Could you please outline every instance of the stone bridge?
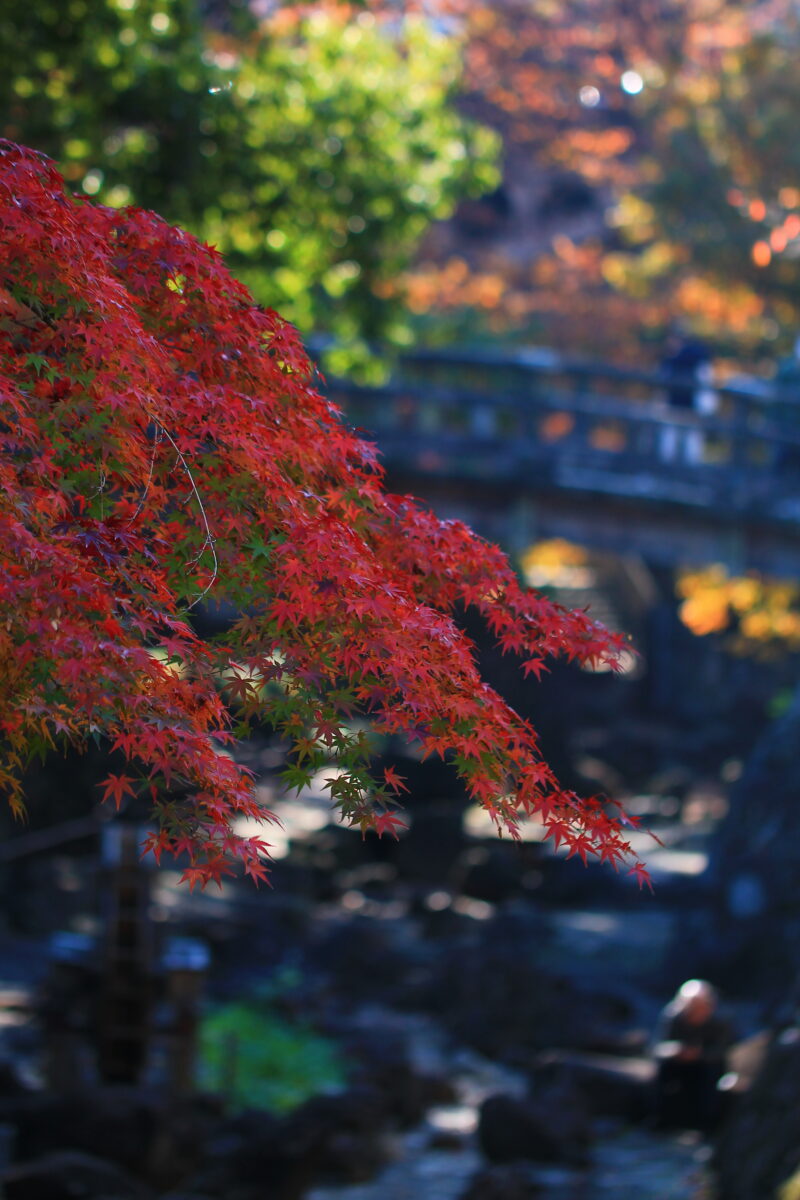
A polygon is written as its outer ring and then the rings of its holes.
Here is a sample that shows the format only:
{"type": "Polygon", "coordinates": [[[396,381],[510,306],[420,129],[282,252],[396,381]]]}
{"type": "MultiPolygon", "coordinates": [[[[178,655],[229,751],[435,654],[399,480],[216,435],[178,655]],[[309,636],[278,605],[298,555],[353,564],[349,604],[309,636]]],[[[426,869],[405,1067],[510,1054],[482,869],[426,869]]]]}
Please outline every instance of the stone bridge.
{"type": "Polygon", "coordinates": [[[669,403],[669,393],[686,392],[687,406],[700,386],[695,380],[568,360],[543,349],[512,354],[415,352],[402,359],[389,385],[368,388],[334,380],[328,393],[380,448],[390,488],[422,496],[444,517],[458,517],[513,551],[542,538],[563,537],[598,550],[641,557],[655,565],[673,566],[720,562],[736,573],[752,568],[778,577],[800,576],[800,395],[770,390],[757,381],[703,393],[707,413],[669,403]]]}

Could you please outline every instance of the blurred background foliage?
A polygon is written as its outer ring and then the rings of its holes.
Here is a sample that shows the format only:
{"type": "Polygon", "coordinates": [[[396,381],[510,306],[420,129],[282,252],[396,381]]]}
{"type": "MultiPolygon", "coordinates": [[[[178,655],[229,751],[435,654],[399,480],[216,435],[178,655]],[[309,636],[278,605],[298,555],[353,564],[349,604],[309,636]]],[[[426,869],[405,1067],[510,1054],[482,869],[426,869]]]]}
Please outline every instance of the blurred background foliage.
{"type": "Polygon", "coordinates": [[[277,1114],[288,1113],[318,1093],[342,1091],[347,1081],[347,1065],[337,1044],[293,1013],[293,996],[303,981],[292,968],[283,968],[242,998],[211,1009],[202,1019],[199,1033],[201,1082],[208,1090],[222,1095],[232,1110],[263,1109],[277,1114]]]}
{"type": "Polygon", "coordinates": [[[497,136],[460,115],[451,101],[458,79],[460,46],[421,17],[391,18],[336,4],[273,9],[260,19],[244,2],[210,6],[204,15],[196,0],[9,0],[0,7],[0,107],[3,134],[54,156],[72,187],[114,207],[135,204],[153,209],[217,247],[260,302],[275,307],[307,335],[327,336],[339,342],[337,368],[352,362],[365,340],[408,341],[401,305],[381,287],[407,265],[418,239],[432,220],[448,216],[461,196],[479,194],[496,185],[497,136]]]}
{"type": "Polygon", "coordinates": [[[800,85],[794,65],[800,40],[800,16],[791,0],[429,0],[425,3],[245,0],[6,0],[0,8],[0,132],[57,157],[73,187],[112,205],[144,204],[216,245],[261,302],[275,306],[309,335],[347,348],[333,353],[337,370],[357,361],[367,342],[533,341],[627,361],[658,358],[665,330],[678,318],[726,354],[754,363],[789,350],[800,318],[800,146],[793,135],[800,85]]]}
{"type": "Polygon", "coordinates": [[[792,129],[799,102],[796,62],[800,32],[797,6],[789,0],[510,0],[493,4],[440,0],[464,30],[466,48],[461,110],[496,129],[504,139],[504,181],[492,205],[471,206],[457,236],[430,244],[404,283],[414,312],[452,315],[467,302],[482,315],[488,332],[629,361],[658,358],[665,329],[677,318],[711,341],[722,354],[752,361],[788,351],[800,318],[800,147],[792,129]]]}
{"type": "Polygon", "coordinates": [[[754,574],[738,576],[729,574],[721,565],[713,565],[706,568],[680,571],[675,585],[681,601],[679,612],[682,621],[695,635],[702,636],[715,633],[728,633],[727,646],[737,653],[779,653],[800,651],[800,586],[793,581],[773,580],[754,574]]]}
{"type": "MultiPolygon", "coordinates": [[[[115,207],[134,203],[156,210],[216,246],[260,302],[276,308],[328,350],[326,368],[377,375],[368,344],[541,343],[564,351],[641,365],[661,361],[666,334],[676,323],[707,340],[723,371],[770,374],[795,341],[800,323],[800,144],[793,131],[800,100],[800,9],[790,0],[432,0],[425,3],[251,0],[6,0],[0,7],[0,133],[54,155],[72,187],[115,207]]],[[[740,606],[756,584],[699,573],[679,580],[681,616],[697,634],[734,630],[740,646],[798,643],[797,602],[765,581],[748,607],[740,606]]],[[[785,358],[776,375],[790,400],[800,378],[798,359],[785,358]]],[[[796,424],[796,404],[774,401],[773,415],[796,424]]]]}
{"type": "Polygon", "coordinates": [[[200,1081],[208,1090],[222,1094],[234,1111],[256,1108],[280,1114],[290,1111],[321,1092],[338,1091],[345,1086],[346,1074],[336,1045],[303,1023],[291,1021],[257,1000],[244,1000],[223,1006],[205,1017],[201,1026],[200,1081]]]}

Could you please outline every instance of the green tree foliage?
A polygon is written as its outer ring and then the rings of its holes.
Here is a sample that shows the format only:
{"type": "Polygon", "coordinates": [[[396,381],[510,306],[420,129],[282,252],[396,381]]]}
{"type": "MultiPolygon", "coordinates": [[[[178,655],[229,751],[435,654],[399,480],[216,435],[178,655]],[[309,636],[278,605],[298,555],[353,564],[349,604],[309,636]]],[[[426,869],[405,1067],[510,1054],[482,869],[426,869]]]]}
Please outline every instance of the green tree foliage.
{"type": "Polygon", "coordinates": [[[305,331],[332,334],[339,340],[407,336],[398,308],[382,295],[386,284],[404,265],[431,220],[449,215],[460,196],[484,192],[494,184],[494,135],[460,117],[448,102],[458,79],[459,46],[419,18],[393,22],[328,4],[301,15],[284,9],[261,25],[235,4],[224,31],[203,26],[194,0],[8,0],[0,7],[0,133],[55,156],[70,184],[114,207],[134,204],[155,209],[220,249],[260,302],[276,307],[305,331]]]}

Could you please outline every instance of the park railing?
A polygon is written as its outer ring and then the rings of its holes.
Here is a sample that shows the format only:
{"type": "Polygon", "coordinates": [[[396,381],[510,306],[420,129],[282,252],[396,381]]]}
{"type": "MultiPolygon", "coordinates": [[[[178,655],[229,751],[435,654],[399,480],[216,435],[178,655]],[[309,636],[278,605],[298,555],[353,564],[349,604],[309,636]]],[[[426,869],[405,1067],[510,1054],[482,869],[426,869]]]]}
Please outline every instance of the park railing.
{"type": "Polygon", "coordinates": [[[694,504],[763,509],[779,519],[800,520],[800,394],[770,389],[760,381],[716,387],[688,378],[565,359],[544,349],[514,353],[416,351],[402,357],[389,384],[371,388],[334,380],[328,390],[354,423],[376,442],[389,469],[415,474],[493,481],[516,486],[584,488],[694,504]],[[700,412],[691,406],[697,391],[713,411],[700,412]]]}

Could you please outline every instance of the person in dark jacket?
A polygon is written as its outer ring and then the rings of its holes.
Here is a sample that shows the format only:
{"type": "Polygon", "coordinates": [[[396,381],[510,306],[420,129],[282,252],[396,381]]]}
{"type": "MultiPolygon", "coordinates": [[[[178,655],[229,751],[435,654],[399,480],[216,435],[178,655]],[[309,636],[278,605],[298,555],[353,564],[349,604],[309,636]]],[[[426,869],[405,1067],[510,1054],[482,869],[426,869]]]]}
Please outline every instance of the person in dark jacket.
{"type": "MultiPolygon", "coordinates": [[[[716,410],[717,396],[710,386],[712,367],[712,356],[708,346],[699,339],[676,329],[671,336],[665,356],[661,362],[661,372],[669,381],[665,392],[669,407],[687,416],[692,412],[705,416],[716,410]]],[[[682,420],[664,425],[660,441],[660,456],[666,461],[682,460],[688,463],[698,463],[703,459],[704,443],[703,432],[690,421],[684,424],[682,420]]]]}
{"type": "Polygon", "coordinates": [[[667,352],[661,363],[662,372],[676,380],[668,389],[668,399],[671,407],[689,409],[695,408],[695,388],[694,381],[700,377],[700,369],[711,362],[711,353],[707,345],[699,339],[691,336],[675,333],[667,347],[667,352]]]}
{"type": "Polygon", "coordinates": [[[720,1015],[718,994],[710,983],[695,979],[685,982],[661,1015],[654,1051],[658,1066],[656,1093],[657,1114],[661,1124],[670,1127],[710,1130],[719,1118],[721,1095],[717,1086],[726,1069],[727,1054],[733,1039],[730,1024],[720,1015]]]}

